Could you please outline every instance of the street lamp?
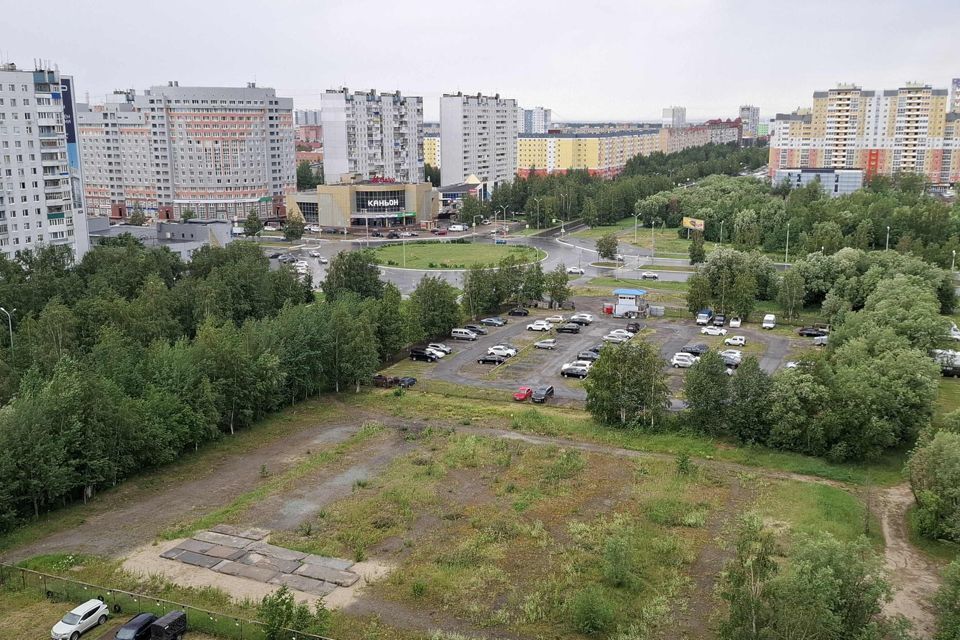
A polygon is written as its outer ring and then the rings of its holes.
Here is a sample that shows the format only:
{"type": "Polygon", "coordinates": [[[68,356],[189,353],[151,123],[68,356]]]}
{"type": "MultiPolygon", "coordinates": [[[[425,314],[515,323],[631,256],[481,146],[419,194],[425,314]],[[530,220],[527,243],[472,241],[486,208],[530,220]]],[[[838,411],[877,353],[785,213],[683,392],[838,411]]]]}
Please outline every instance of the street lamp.
{"type": "Polygon", "coordinates": [[[12,318],[12,314],[16,312],[17,308],[13,308],[11,311],[7,311],[4,307],[0,307],[0,311],[7,315],[8,321],[8,325],[10,340],[10,344],[11,352],[13,349],[13,341],[12,318]]]}
{"type": "Polygon", "coordinates": [[[537,209],[537,228],[539,232],[540,226],[540,204],[541,198],[540,197],[536,197],[531,199],[536,203],[537,209]]]}
{"type": "Polygon", "coordinates": [[[722,247],[723,226],[725,220],[721,220],[720,230],[719,239],[719,243],[722,247]]]}
{"type": "Polygon", "coordinates": [[[952,250],[951,273],[952,272],[954,271],[955,264],[956,250],[952,250]]]}
{"type": "Polygon", "coordinates": [[[785,264],[789,264],[789,240],[790,228],[790,224],[788,221],[787,228],[786,242],[785,257],[785,264]]]}
{"type": "Polygon", "coordinates": [[[886,241],[885,250],[888,252],[889,248],[890,226],[886,226],[886,241]]]}

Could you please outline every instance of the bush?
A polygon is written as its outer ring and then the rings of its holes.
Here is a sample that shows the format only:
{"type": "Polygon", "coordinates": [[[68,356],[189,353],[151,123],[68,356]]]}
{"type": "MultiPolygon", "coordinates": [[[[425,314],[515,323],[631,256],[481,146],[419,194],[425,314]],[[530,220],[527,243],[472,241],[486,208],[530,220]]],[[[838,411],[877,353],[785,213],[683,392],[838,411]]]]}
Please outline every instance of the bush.
{"type": "Polygon", "coordinates": [[[952,562],[944,572],[943,583],[934,600],[938,615],[938,632],[935,640],[960,640],[960,558],[952,562]]]}
{"type": "Polygon", "coordinates": [[[624,537],[616,536],[608,539],[605,546],[603,561],[603,571],[604,577],[611,586],[618,587],[629,587],[633,582],[633,572],[634,568],[633,558],[627,541],[624,537]]]}
{"type": "Polygon", "coordinates": [[[608,600],[602,589],[596,585],[591,585],[581,590],[574,598],[570,606],[573,624],[577,631],[587,634],[592,634],[602,632],[611,627],[614,621],[615,615],[614,606],[608,600]]]}

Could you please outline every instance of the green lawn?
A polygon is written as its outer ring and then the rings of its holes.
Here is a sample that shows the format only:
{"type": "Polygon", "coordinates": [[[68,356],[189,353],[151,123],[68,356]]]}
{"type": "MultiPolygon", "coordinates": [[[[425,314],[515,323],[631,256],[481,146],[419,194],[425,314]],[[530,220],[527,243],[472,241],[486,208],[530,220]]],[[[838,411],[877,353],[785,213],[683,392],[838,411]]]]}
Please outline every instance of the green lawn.
{"type": "Polygon", "coordinates": [[[955,410],[960,409],[960,379],[954,378],[943,378],[940,382],[936,410],[936,415],[941,416],[955,410]]]}
{"type": "Polygon", "coordinates": [[[531,247],[516,245],[499,245],[483,243],[449,243],[445,242],[423,243],[407,242],[404,247],[401,243],[384,246],[374,251],[379,264],[417,269],[462,269],[477,265],[495,264],[508,255],[513,255],[528,263],[545,258],[544,252],[531,247]]]}
{"type": "Polygon", "coordinates": [[[595,240],[611,232],[619,233],[627,229],[633,230],[634,218],[630,217],[621,220],[613,225],[591,227],[591,228],[582,230],[569,234],[572,237],[595,240]]]}

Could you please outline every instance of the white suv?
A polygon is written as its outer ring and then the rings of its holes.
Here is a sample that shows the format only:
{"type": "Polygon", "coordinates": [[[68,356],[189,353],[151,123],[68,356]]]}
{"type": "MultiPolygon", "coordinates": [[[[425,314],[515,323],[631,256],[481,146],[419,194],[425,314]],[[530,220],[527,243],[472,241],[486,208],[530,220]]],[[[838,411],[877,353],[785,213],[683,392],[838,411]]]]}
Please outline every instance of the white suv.
{"type": "Polygon", "coordinates": [[[670,364],[675,368],[688,368],[699,362],[700,358],[687,353],[679,352],[671,358],[670,364]]]}
{"type": "Polygon", "coordinates": [[[527,330],[536,331],[549,331],[553,329],[553,324],[544,320],[537,320],[532,323],[527,325],[527,330]]]}
{"type": "Polygon", "coordinates": [[[75,608],[64,616],[51,630],[51,640],[74,640],[81,635],[97,626],[104,624],[107,620],[109,615],[109,609],[105,603],[97,599],[91,599],[75,608]]]}
{"type": "Polygon", "coordinates": [[[505,345],[497,345],[492,347],[488,348],[487,353],[489,355],[496,355],[507,358],[515,356],[517,352],[516,349],[504,346],[505,345]]]}

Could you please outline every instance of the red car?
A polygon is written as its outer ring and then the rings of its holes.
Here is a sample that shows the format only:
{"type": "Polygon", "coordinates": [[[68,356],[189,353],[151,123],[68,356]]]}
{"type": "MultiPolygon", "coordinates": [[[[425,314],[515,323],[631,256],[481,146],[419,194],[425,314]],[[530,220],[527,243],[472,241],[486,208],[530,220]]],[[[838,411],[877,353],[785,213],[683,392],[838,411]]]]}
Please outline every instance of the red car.
{"type": "Polygon", "coordinates": [[[532,397],[533,392],[532,388],[524,386],[519,388],[517,392],[515,392],[513,396],[515,400],[522,402],[532,397]]]}

